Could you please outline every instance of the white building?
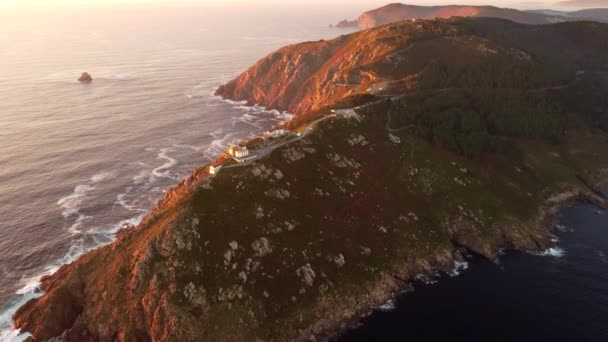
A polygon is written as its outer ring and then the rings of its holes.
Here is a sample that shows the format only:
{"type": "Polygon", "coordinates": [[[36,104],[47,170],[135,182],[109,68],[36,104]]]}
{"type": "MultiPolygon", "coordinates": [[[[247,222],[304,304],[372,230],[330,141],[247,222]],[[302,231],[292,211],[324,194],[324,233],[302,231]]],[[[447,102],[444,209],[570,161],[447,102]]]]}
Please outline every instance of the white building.
{"type": "Polygon", "coordinates": [[[233,157],[240,159],[247,157],[249,155],[249,151],[246,146],[235,145],[231,145],[228,150],[228,153],[233,157]]]}
{"type": "Polygon", "coordinates": [[[215,166],[211,165],[209,168],[209,174],[216,175],[220,171],[222,167],[221,165],[217,166],[215,166]]]}
{"type": "Polygon", "coordinates": [[[282,129],[277,129],[265,133],[266,136],[269,137],[278,137],[283,135],[287,133],[286,130],[282,129]]]}

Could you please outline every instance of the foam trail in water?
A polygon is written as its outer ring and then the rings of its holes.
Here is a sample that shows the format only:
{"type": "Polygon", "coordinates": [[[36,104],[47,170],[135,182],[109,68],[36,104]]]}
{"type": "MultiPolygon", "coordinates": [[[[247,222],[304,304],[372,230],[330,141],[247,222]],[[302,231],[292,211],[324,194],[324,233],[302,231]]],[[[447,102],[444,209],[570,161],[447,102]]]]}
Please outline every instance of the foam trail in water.
{"type": "Polygon", "coordinates": [[[84,221],[90,219],[90,217],[81,213],[80,211],[80,207],[88,193],[95,189],[93,185],[83,184],[75,187],[74,191],[69,195],[58,200],[57,204],[63,208],[62,214],[65,220],[69,220],[74,217],[75,218],[67,229],[72,234],[77,234],[81,232],[78,229],[84,221]]]}
{"type": "Polygon", "coordinates": [[[171,174],[169,169],[177,164],[177,160],[168,156],[168,154],[171,150],[171,148],[162,148],[158,154],[156,159],[163,159],[167,161],[166,163],[152,170],[152,176],[159,178],[173,178],[171,174]]]}

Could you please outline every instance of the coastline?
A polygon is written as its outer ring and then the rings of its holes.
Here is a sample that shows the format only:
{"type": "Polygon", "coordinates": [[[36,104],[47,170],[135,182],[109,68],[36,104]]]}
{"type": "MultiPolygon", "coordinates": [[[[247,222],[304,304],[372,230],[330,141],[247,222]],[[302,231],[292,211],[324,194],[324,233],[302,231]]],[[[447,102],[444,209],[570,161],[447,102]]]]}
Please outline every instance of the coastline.
{"type": "MultiPolygon", "coordinates": [[[[37,275],[30,277],[28,282],[15,292],[16,298],[11,302],[7,303],[3,316],[13,324],[10,330],[0,330],[0,337],[6,337],[20,341],[28,338],[31,334],[23,333],[14,327],[14,317],[20,309],[29,302],[45,295],[48,281],[65,268],[76,263],[85,256],[105,247],[116,244],[120,244],[122,240],[130,238],[139,231],[141,227],[151,224],[162,212],[161,207],[190,191],[195,190],[196,186],[192,187],[195,182],[204,182],[204,178],[209,176],[206,171],[211,163],[194,168],[191,174],[167,188],[164,195],[148,210],[130,219],[119,222],[111,229],[113,240],[86,250],[74,257],[66,256],[46,266],[45,270],[37,275]]],[[[234,101],[214,94],[219,86],[215,86],[210,94],[215,101],[219,101],[254,114],[263,112],[272,113],[279,120],[278,125],[282,125],[291,120],[293,115],[287,112],[283,112],[255,104],[250,106],[244,101],[234,101]]],[[[251,137],[243,137],[235,143],[250,141],[251,137]]],[[[224,152],[216,156],[215,162],[223,157],[224,152]]]]}
{"type": "Polygon", "coordinates": [[[132,339],[174,339],[246,340],[248,336],[261,336],[265,339],[313,340],[330,338],[384,304],[416,278],[453,270],[465,250],[493,261],[502,250],[540,251],[552,246],[552,223],[559,208],[581,199],[607,207],[606,200],[598,196],[606,175],[583,178],[576,173],[586,166],[594,170],[606,160],[596,160],[591,150],[586,159],[562,159],[556,149],[574,157],[571,147],[581,150],[583,137],[578,136],[574,144],[556,148],[544,141],[528,142],[527,149],[533,160],[519,159],[516,165],[504,157],[495,164],[479,162],[422,141],[400,141],[409,137],[392,135],[383,112],[375,117],[354,115],[354,120],[329,120],[310,137],[298,143],[298,151],[288,148],[262,155],[253,167],[227,170],[211,179],[205,173],[206,167],[196,169],[192,175],[168,191],[137,228],[122,232],[116,242],[91,252],[42,281],[45,295],[22,306],[15,316],[15,325],[41,339],[67,334],[67,340],[103,338],[132,339]],[[350,208],[351,214],[322,207],[324,196],[329,204],[350,208]],[[264,259],[267,271],[257,272],[263,257],[274,250],[275,254],[264,259]],[[371,189],[369,184],[382,178],[384,189],[371,189]],[[406,158],[415,145],[418,155],[406,158]],[[501,183],[494,182],[493,175],[502,176],[501,183]],[[420,240],[411,232],[425,234],[420,240]],[[300,165],[286,165],[304,159],[300,165]],[[314,225],[324,219],[326,226],[314,225]],[[280,214],[276,220],[268,212],[280,214]],[[425,221],[417,223],[421,212],[425,221]]]}
{"type": "MultiPolygon", "coordinates": [[[[598,191],[605,185],[605,179],[593,183],[583,182],[588,189],[577,186],[566,186],[555,191],[553,195],[548,197],[543,206],[539,208],[534,232],[527,236],[507,236],[491,245],[479,245],[474,241],[457,238],[453,239],[451,248],[438,249],[429,257],[411,260],[399,260],[385,267],[379,279],[366,286],[368,290],[366,296],[358,298],[335,293],[319,298],[312,309],[323,313],[322,317],[306,329],[299,329],[294,336],[297,341],[323,340],[335,338],[347,329],[358,326],[362,319],[392,300],[410,286],[412,281],[420,277],[431,277],[438,272],[449,274],[457,268],[457,264],[464,261],[464,252],[474,254],[494,262],[503,250],[515,250],[527,252],[539,252],[553,246],[552,238],[554,218],[561,208],[578,202],[587,201],[608,210],[608,201],[598,195],[598,191]]],[[[62,266],[54,273],[40,278],[41,297],[52,290],[54,286],[70,276],[74,268],[84,259],[95,258],[98,251],[103,249],[120,250],[122,245],[137,238],[147,228],[156,224],[157,220],[167,220],[166,216],[173,216],[172,210],[176,207],[187,203],[198,188],[207,186],[212,176],[206,171],[210,164],[194,169],[192,174],[174,186],[168,189],[165,195],[145,217],[139,225],[119,230],[116,234],[116,241],[88,252],[71,263],[62,266]]],[[[15,317],[21,315],[29,302],[17,309],[15,317]]],[[[247,143],[260,137],[256,136],[241,143],[247,143]]],[[[509,228],[504,228],[503,233],[509,232],[509,228]]],[[[289,119],[283,123],[289,124],[289,119]]]]}
{"type": "MultiPolygon", "coordinates": [[[[522,244],[506,240],[505,244],[492,246],[492,257],[474,251],[468,246],[454,244],[454,249],[441,250],[427,259],[411,261],[402,261],[392,265],[374,285],[370,286],[369,294],[363,298],[356,298],[344,297],[339,300],[331,300],[322,304],[321,310],[327,319],[301,333],[298,337],[297,341],[326,340],[332,340],[338,337],[347,330],[360,326],[361,320],[388,303],[392,302],[396,297],[411,287],[411,283],[421,276],[431,279],[438,272],[449,274],[458,268],[457,263],[464,261],[463,248],[468,252],[496,263],[499,254],[506,251],[539,252],[556,246],[552,240],[555,229],[556,216],[561,209],[577,203],[588,202],[608,211],[608,200],[598,196],[594,191],[573,187],[569,189],[564,189],[556,193],[548,199],[543,207],[539,209],[539,214],[537,218],[539,236],[535,236],[522,244]]],[[[595,186],[600,187],[600,183],[595,186]]]]}

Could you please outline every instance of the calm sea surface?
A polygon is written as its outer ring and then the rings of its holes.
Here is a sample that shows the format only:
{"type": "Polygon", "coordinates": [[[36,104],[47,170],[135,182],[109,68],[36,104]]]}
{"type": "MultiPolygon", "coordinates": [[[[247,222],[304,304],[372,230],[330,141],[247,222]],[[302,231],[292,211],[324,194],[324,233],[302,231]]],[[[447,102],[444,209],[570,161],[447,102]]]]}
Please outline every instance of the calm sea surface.
{"type": "Polygon", "coordinates": [[[123,224],[137,224],[171,186],[177,183],[195,168],[210,161],[231,142],[259,133],[288,118],[284,113],[270,112],[220,101],[211,95],[215,87],[229,80],[267,54],[282,46],[303,41],[331,38],[348,32],[329,28],[327,24],[355,16],[362,8],[344,10],[291,7],[260,8],[142,7],[135,8],[25,12],[0,10],[0,340],[6,340],[11,316],[17,306],[33,296],[40,275],[50,273],[63,263],[70,262],[86,251],[112,241],[114,234],[123,224]],[[75,81],[84,70],[96,79],[88,86],[75,81]]]}

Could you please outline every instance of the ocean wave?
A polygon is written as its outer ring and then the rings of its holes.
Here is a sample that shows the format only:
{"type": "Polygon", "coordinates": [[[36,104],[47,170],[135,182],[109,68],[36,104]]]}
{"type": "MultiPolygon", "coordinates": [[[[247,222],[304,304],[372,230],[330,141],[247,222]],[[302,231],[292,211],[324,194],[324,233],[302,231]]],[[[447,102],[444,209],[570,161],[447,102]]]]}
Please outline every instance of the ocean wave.
{"type": "Polygon", "coordinates": [[[552,247],[545,250],[537,252],[532,252],[531,254],[539,256],[548,256],[556,258],[560,258],[564,256],[566,251],[559,247],[552,247]]]}
{"type": "Polygon", "coordinates": [[[396,308],[396,304],[394,299],[389,299],[385,304],[381,305],[378,309],[381,311],[387,312],[394,311],[396,308]]]}
{"type": "Polygon", "coordinates": [[[65,220],[69,222],[70,226],[66,229],[70,234],[75,235],[81,233],[78,229],[85,221],[91,218],[91,217],[80,212],[83,203],[88,193],[95,189],[94,186],[87,184],[82,184],[77,186],[76,186],[71,194],[62,198],[57,201],[57,204],[63,208],[62,214],[65,220]]]}
{"type": "Polygon", "coordinates": [[[98,183],[110,178],[114,175],[113,172],[102,172],[97,174],[96,174],[91,177],[91,181],[94,183],[98,183]]]}
{"type": "Polygon", "coordinates": [[[214,157],[219,155],[228,148],[230,144],[236,142],[240,137],[237,132],[232,132],[225,133],[223,127],[209,134],[214,138],[203,154],[210,159],[213,159],[214,157]]]}
{"type": "Polygon", "coordinates": [[[233,124],[235,121],[239,121],[252,126],[260,130],[261,130],[265,129],[261,126],[257,122],[261,119],[257,117],[247,113],[246,113],[241,116],[233,119],[233,124]]]}
{"type": "MultiPolygon", "coordinates": [[[[150,177],[165,178],[169,178],[173,179],[174,178],[171,174],[171,168],[177,164],[177,160],[169,156],[168,154],[171,150],[171,148],[161,148],[157,156],[157,159],[162,159],[166,160],[166,163],[152,170],[150,177]]],[[[151,181],[155,181],[152,178],[151,181]]]]}
{"type": "Polygon", "coordinates": [[[13,342],[24,341],[31,334],[20,334],[20,331],[12,328],[12,317],[19,308],[32,299],[42,296],[41,281],[42,277],[52,275],[63,265],[71,263],[86,253],[94,249],[108,244],[114,241],[117,232],[126,227],[134,227],[140,224],[147,213],[143,212],[138,215],[128,219],[122,220],[117,223],[106,228],[98,229],[85,234],[80,238],[72,241],[66,254],[58,260],[46,266],[42,272],[32,277],[24,278],[21,280],[22,286],[15,292],[16,296],[4,309],[0,314],[0,341],[13,342]]]}
{"type": "Polygon", "coordinates": [[[461,273],[469,268],[469,263],[465,261],[454,261],[454,268],[449,274],[450,277],[455,277],[461,274],[461,273]]]}

